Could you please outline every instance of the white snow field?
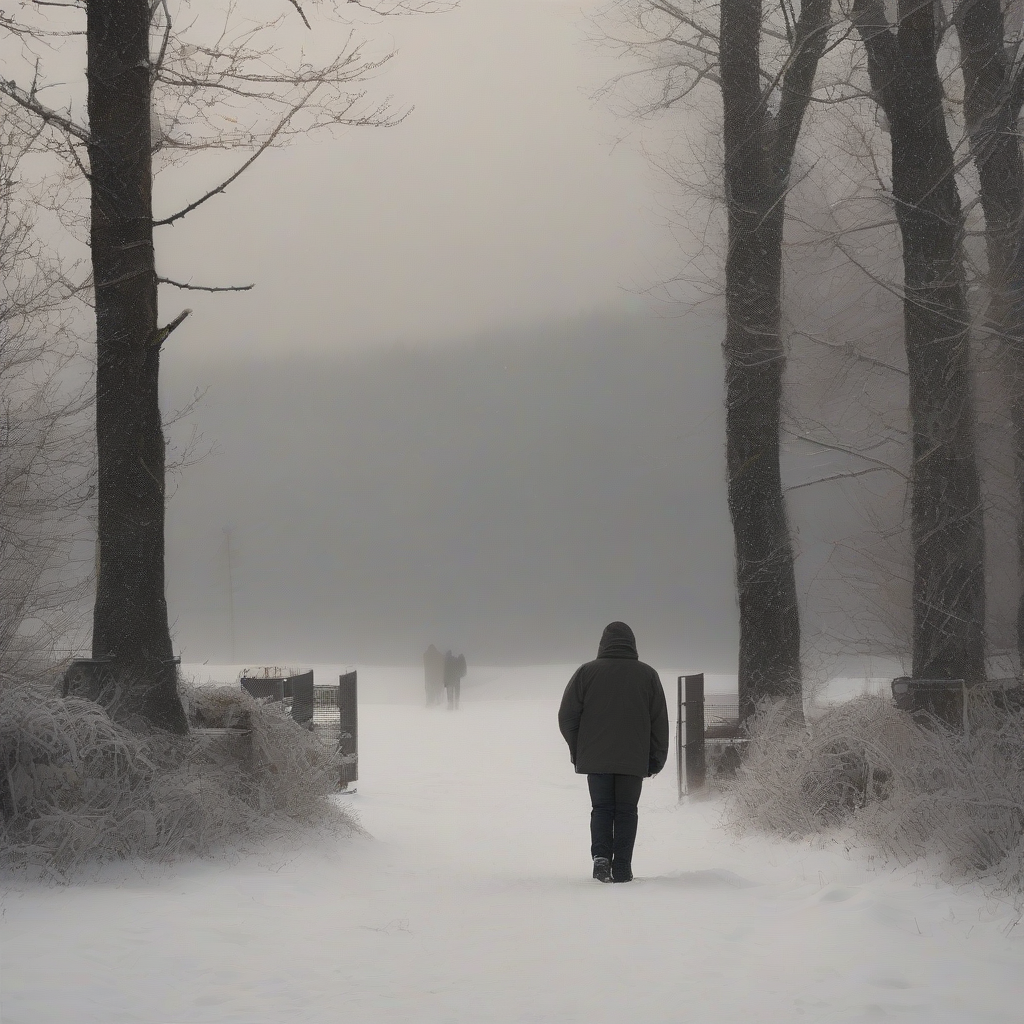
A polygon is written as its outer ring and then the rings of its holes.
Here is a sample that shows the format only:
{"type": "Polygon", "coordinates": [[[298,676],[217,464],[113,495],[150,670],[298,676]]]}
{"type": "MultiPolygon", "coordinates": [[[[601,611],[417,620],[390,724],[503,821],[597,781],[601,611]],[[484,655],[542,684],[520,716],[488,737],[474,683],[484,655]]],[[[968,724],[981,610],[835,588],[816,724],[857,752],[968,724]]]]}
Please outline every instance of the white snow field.
{"type": "Polygon", "coordinates": [[[6,881],[0,921],[0,1021],[4,1024],[317,1024],[528,1022],[759,1024],[880,1021],[974,1024],[1024,1021],[1024,925],[1011,905],[986,896],[977,884],[954,887],[938,881],[928,865],[894,869],[841,846],[738,836],[720,827],[721,805],[715,801],[677,806],[673,763],[644,789],[632,884],[603,886],[590,878],[586,779],[574,775],[555,721],[557,702],[571,667],[472,671],[461,710],[424,709],[416,671],[360,669],[360,783],[349,800],[369,834],[285,844],[249,855],[170,865],[119,865],[72,887],[6,881]]]}

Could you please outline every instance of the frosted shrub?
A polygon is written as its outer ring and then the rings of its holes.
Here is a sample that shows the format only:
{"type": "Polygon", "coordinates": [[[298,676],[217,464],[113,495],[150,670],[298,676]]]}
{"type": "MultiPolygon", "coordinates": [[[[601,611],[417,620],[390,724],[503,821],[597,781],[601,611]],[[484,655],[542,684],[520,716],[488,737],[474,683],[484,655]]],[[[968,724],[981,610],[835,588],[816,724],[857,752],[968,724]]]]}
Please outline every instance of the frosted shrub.
{"type": "Polygon", "coordinates": [[[6,680],[0,687],[0,750],[5,770],[0,776],[0,860],[10,866],[33,866],[64,878],[87,864],[134,856],[162,860],[207,854],[231,844],[271,838],[313,823],[348,829],[353,823],[327,798],[337,779],[336,756],[281,711],[240,692],[183,687],[183,695],[197,722],[236,724],[251,730],[251,758],[210,745],[203,735],[138,734],[113,721],[99,705],[85,699],[56,696],[51,688],[31,682],[6,680]]]}
{"type": "Polygon", "coordinates": [[[885,698],[867,695],[830,709],[806,728],[796,728],[775,707],[763,707],[751,724],[749,750],[730,794],[735,820],[742,825],[797,838],[842,826],[853,836],[903,863],[928,854],[940,854],[952,875],[992,873],[1017,890],[1024,889],[1024,711],[989,692],[975,691],[969,697],[967,734],[919,725],[885,698]]]}

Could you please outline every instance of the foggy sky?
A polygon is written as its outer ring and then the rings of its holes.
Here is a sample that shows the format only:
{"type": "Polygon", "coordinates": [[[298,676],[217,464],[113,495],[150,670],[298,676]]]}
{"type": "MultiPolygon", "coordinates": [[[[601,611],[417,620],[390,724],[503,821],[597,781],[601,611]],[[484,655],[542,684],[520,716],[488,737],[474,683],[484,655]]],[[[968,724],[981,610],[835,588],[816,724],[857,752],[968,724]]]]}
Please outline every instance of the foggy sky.
{"type": "MultiPolygon", "coordinates": [[[[162,349],[162,406],[171,412],[208,384],[206,401],[171,433],[179,443],[195,424],[217,450],[178,480],[168,513],[168,596],[176,646],[188,662],[231,658],[225,527],[233,531],[236,658],[247,661],[414,661],[429,641],[463,650],[473,663],[574,661],[592,654],[604,622],[623,617],[635,627],[642,655],[686,668],[734,671],[736,642],[732,543],[725,497],[721,325],[694,315],[658,320],[682,304],[651,305],[638,295],[680,274],[716,229],[706,215],[685,222],[690,199],[650,167],[643,150],[678,149],[688,115],[682,109],[644,128],[615,117],[594,91],[628,66],[593,44],[584,15],[603,5],[555,0],[466,0],[447,14],[366,24],[371,56],[395,47],[397,56],[366,84],[368,97],[395,96],[395,110],[416,107],[401,125],[304,139],[264,155],[249,172],[184,221],[156,232],[158,272],[199,285],[255,284],[249,293],[210,295],[160,287],[161,321],[195,310],[162,349]]],[[[806,635],[832,628],[826,619],[849,615],[833,549],[864,527],[839,485],[799,490],[791,501],[806,635]]],[[[154,194],[158,218],[200,195],[239,164],[239,153],[209,153],[158,175],[154,194]]],[[[832,450],[788,444],[783,451],[783,477],[798,484],[851,468],[832,450]]],[[[84,65],[67,59],[66,89],[84,96],[84,65]]]]}
{"type": "MultiPolygon", "coordinates": [[[[592,40],[600,31],[585,20],[604,0],[465,0],[443,16],[363,19],[369,57],[397,53],[365,86],[370,103],[392,94],[395,112],[416,108],[396,128],[337,131],[267,152],[246,174],[184,221],[156,230],[158,273],[198,285],[254,284],[245,293],[212,295],[160,286],[161,323],[190,306],[194,312],[162,349],[162,404],[169,413],[209,384],[201,408],[171,431],[178,445],[195,425],[217,450],[178,480],[168,513],[168,595],[176,644],[187,661],[226,660],[231,652],[225,528],[233,530],[236,657],[248,661],[414,661],[428,642],[460,649],[475,663],[573,661],[592,654],[604,622],[623,617],[635,627],[642,654],[687,668],[735,670],[736,630],[732,543],[725,497],[721,322],[690,315],[658,320],[693,297],[682,285],[659,308],[637,297],[665,281],[706,273],[713,291],[720,269],[720,217],[692,214],[695,191],[653,171],[644,153],[671,152],[677,178],[686,179],[688,115],[682,108],[644,126],[617,118],[594,92],[630,66],[592,40]]],[[[863,461],[793,434],[845,430],[860,442],[881,425],[900,443],[903,385],[849,379],[849,368],[800,349],[813,321],[822,338],[872,335],[871,345],[900,346],[896,312],[874,315],[859,282],[843,281],[814,251],[802,276],[786,272],[790,355],[782,461],[795,541],[805,637],[900,637],[905,585],[886,545],[902,528],[903,490],[881,475],[851,484],[817,482],[863,469],[863,461]]],[[[235,170],[245,155],[212,151],[159,173],[153,190],[157,217],[178,209],[235,170]]],[[[55,105],[85,102],[82,37],[70,37],[43,54],[55,105]]],[[[306,36],[294,17],[275,36],[328,53],[345,35],[342,25],[306,36]]],[[[62,234],[62,253],[72,260],[76,244],[62,234]]]]}
{"type": "MultiPolygon", "coordinates": [[[[637,292],[675,275],[680,255],[672,236],[665,187],[641,150],[647,131],[615,114],[593,93],[625,65],[593,43],[585,12],[600,5],[549,0],[467,0],[440,16],[388,18],[364,27],[370,56],[394,50],[396,56],[364,84],[370,100],[393,97],[393,111],[412,113],[394,129],[360,128],[316,135],[267,153],[228,190],[173,227],[157,229],[157,260],[162,275],[202,285],[256,284],[253,291],[237,295],[207,295],[161,287],[161,308],[168,318],[187,305],[196,312],[167,349],[167,360],[212,355],[364,349],[399,338],[414,346],[443,343],[477,331],[633,304],[637,292]]],[[[154,196],[158,215],[179,208],[237,165],[240,155],[209,153],[158,175],[154,196]]]]}
{"type": "MultiPolygon", "coordinates": [[[[255,283],[253,292],[213,296],[161,287],[164,317],[187,305],[195,312],[163,351],[163,407],[177,409],[197,386],[213,385],[195,420],[220,453],[186,474],[169,508],[168,587],[176,639],[188,661],[229,658],[224,526],[233,527],[237,656],[246,659],[413,661],[429,641],[460,648],[475,660],[537,662],[589,653],[606,619],[633,613],[642,646],[646,616],[652,642],[681,651],[697,637],[724,658],[734,632],[730,541],[724,529],[724,490],[716,505],[701,477],[722,480],[721,463],[708,454],[721,448],[718,339],[702,347],[681,342],[678,324],[635,323],[639,292],[674,275],[679,257],[664,211],[666,197],[643,152],[639,128],[616,117],[593,93],[624,65],[593,44],[586,14],[600,5],[559,0],[467,0],[443,16],[387,19],[366,29],[373,54],[394,48],[397,56],[366,86],[371,97],[393,95],[395,109],[416,108],[400,126],[319,136],[267,154],[229,190],[156,240],[161,274],[200,284],[255,283]],[[695,526],[681,538],[671,523],[687,516],[695,526]],[[697,432],[692,454],[671,440],[697,432]],[[606,400],[616,380],[626,391],[622,402],[606,400]],[[680,594],[693,621],[681,623],[680,594]]],[[[159,176],[155,193],[158,210],[177,208],[234,162],[217,154],[159,176]]]]}
{"type": "Polygon", "coordinates": [[[182,475],[168,508],[169,601],[177,644],[186,661],[229,660],[230,646],[225,527],[232,527],[237,658],[243,660],[414,662],[429,642],[462,650],[477,664],[571,661],[592,656],[603,624],[618,617],[633,624],[643,655],[711,669],[731,666],[736,636],[731,537],[725,500],[720,350],[713,328],[696,315],[676,319],[599,314],[472,336],[449,346],[391,347],[370,353],[180,362],[164,376],[168,403],[186,399],[195,380],[210,387],[198,411],[172,431],[180,439],[195,425],[217,450],[182,475]]]}
{"type": "MultiPolygon", "coordinates": [[[[199,285],[255,284],[249,293],[211,295],[160,287],[162,323],[188,305],[195,311],[162,350],[162,404],[169,413],[209,384],[205,403],[171,433],[178,442],[196,425],[217,450],[179,480],[168,514],[168,595],[176,644],[187,661],[231,657],[225,528],[233,530],[236,658],[248,661],[414,661],[429,641],[464,650],[475,663],[571,661],[591,655],[604,622],[621,616],[635,626],[642,654],[687,668],[735,669],[736,628],[732,544],[725,498],[721,323],[692,315],[660,320],[654,313],[678,313],[689,296],[676,286],[673,304],[653,305],[637,296],[677,276],[721,225],[696,215],[688,236],[686,189],[653,171],[643,151],[679,150],[689,115],[681,110],[645,127],[616,118],[594,91],[629,66],[595,44],[585,16],[603,4],[539,0],[466,0],[446,15],[366,21],[369,56],[397,53],[365,86],[371,99],[394,95],[394,110],[416,109],[396,128],[341,131],[268,152],[241,178],[184,221],[156,232],[158,272],[199,285]]],[[[864,531],[864,514],[837,485],[796,490],[790,500],[806,635],[841,631],[832,620],[849,618],[849,567],[834,554],[864,531]]],[[[200,195],[239,164],[238,153],[208,153],[158,175],[154,195],[158,218],[200,195]]],[[[820,445],[784,443],[783,472],[787,484],[804,484],[859,465],[820,445]]],[[[71,42],[49,62],[70,97],[84,98],[84,69],[71,42]]],[[[326,53],[343,36],[318,31],[309,40],[326,53]]],[[[293,42],[303,35],[297,21],[282,30],[293,42]]]]}

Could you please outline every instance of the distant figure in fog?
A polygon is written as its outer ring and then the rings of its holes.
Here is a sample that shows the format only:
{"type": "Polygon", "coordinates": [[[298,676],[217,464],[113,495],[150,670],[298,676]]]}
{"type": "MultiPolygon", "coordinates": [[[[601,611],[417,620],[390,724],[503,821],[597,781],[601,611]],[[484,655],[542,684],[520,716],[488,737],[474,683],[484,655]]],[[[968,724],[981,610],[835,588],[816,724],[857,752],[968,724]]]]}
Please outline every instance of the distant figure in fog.
{"type": "Polygon", "coordinates": [[[442,702],[445,688],[445,658],[434,645],[430,644],[423,657],[424,665],[426,702],[427,707],[438,705],[442,702]]]}
{"type": "Polygon", "coordinates": [[[664,767],[668,752],[669,729],[666,699],[657,671],[639,660],[633,632],[627,624],[616,621],[604,628],[597,659],[580,666],[566,687],[558,714],[559,728],[568,745],[570,757],[577,773],[586,774],[592,803],[591,826],[593,877],[602,882],[627,882],[633,880],[631,862],[638,821],[638,803],[644,777],[654,776],[664,767]]]}
{"type": "Polygon", "coordinates": [[[449,649],[444,656],[444,686],[447,693],[448,710],[458,710],[462,678],[467,674],[466,660],[464,655],[455,656],[449,649]]]}

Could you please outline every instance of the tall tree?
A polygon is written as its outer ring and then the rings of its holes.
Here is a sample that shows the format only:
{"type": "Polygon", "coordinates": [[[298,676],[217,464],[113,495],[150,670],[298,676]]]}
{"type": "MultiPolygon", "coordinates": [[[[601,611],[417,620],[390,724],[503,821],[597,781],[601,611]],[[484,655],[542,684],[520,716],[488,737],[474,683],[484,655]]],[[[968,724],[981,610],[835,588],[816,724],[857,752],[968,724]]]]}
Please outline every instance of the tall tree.
{"type": "Polygon", "coordinates": [[[785,352],[781,335],[782,297],[782,252],[786,197],[795,149],[820,58],[825,51],[830,25],[828,0],[806,0],[788,34],[792,51],[782,73],[765,86],[760,55],[763,16],[761,0],[721,0],[719,46],[723,117],[724,171],[728,224],[728,250],[725,268],[727,324],[725,337],[728,489],[736,552],[736,574],[740,613],[739,690],[741,717],[747,718],[762,697],[799,699],[801,691],[800,625],[793,552],[780,473],[780,416],[785,352]]]}
{"type": "MultiPolygon", "coordinates": [[[[66,679],[67,684],[153,726],[183,733],[188,727],[179,697],[165,593],[164,564],[165,447],[159,400],[160,347],[190,312],[186,309],[162,327],[158,321],[157,284],[192,287],[157,275],[153,227],[172,224],[222,192],[267,149],[292,134],[334,125],[385,125],[394,123],[384,105],[366,110],[354,82],[380,63],[366,62],[348,37],[341,53],[321,66],[299,56],[291,70],[261,35],[279,30],[278,22],[214,28],[211,41],[190,42],[188,32],[202,32],[202,18],[193,18],[183,34],[176,31],[168,0],[90,0],[83,4],[58,5],[86,15],[87,120],[83,123],[42,103],[38,64],[27,89],[9,78],[0,83],[0,93],[43,122],[54,149],[62,151],[85,175],[90,189],[90,240],[96,324],[96,439],[98,463],[98,565],[92,636],[93,670],[66,679]],[[153,210],[153,152],[214,148],[252,149],[240,168],[174,214],[156,219],[153,210]]],[[[70,33],[4,17],[0,25],[23,38],[70,33]]],[[[297,0],[290,5],[309,24],[297,0]]],[[[230,4],[223,14],[229,23],[235,9],[230,4]]]]}
{"type": "Polygon", "coordinates": [[[913,676],[920,678],[963,678],[973,682],[984,678],[985,622],[984,527],[976,453],[967,291],[964,272],[963,219],[945,113],[942,79],[937,64],[938,36],[932,2],[899,0],[894,32],[880,0],[854,0],[853,19],[865,48],[872,91],[887,119],[891,141],[892,197],[903,245],[904,295],[904,333],[909,375],[909,407],[912,431],[911,524],[913,555],[913,676]]]}
{"type": "Polygon", "coordinates": [[[781,398],[786,359],[782,336],[783,236],[793,160],[821,58],[827,50],[831,25],[829,0],[804,0],[797,11],[789,0],[767,13],[760,0],[721,0],[708,4],[679,0],[627,0],[639,37],[617,39],[631,55],[641,58],[660,82],[655,98],[640,107],[645,114],[688,102],[713,103],[704,85],[717,86],[721,102],[724,190],[727,225],[725,264],[726,333],[723,346],[726,378],[728,500],[734,536],[740,635],[738,669],[741,717],[749,717],[760,699],[789,699],[799,715],[801,689],[801,633],[793,550],[780,471],[781,398]]]}
{"type": "Polygon", "coordinates": [[[92,643],[94,659],[110,659],[119,677],[132,680],[132,709],[153,724],[182,733],[188,729],[177,691],[177,674],[169,629],[164,570],[164,439],[158,392],[161,343],[183,317],[160,331],[157,315],[157,277],[153,239],[151,122],[150,7],[148,0],[89,0],[87,7],[88,150],[91,190],[90,242],[96,311],[96,424],[98,467],[98,567],[92,643]]]}

